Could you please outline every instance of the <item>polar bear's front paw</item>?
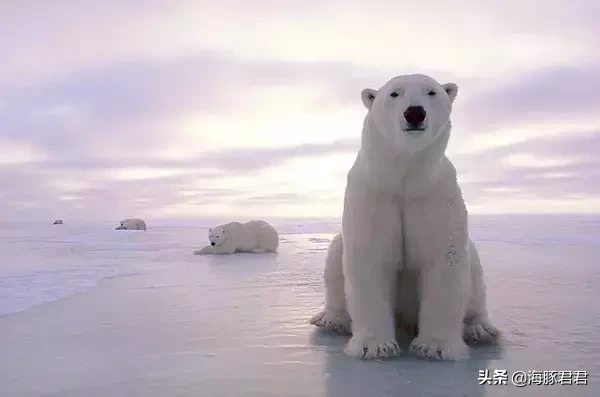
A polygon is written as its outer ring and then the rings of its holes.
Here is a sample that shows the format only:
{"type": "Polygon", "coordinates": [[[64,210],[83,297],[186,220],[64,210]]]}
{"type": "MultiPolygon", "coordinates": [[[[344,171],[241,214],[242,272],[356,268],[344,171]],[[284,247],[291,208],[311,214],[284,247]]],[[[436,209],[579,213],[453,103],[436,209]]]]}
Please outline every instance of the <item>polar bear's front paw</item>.
{"type": "Polygon", "coordinates": [[[412,342],[409,349],[413,353],[420,358],[438,360],[460,360],[468,357],[468,348],[465,344],[462,339],[454,342],[443,340],[429,339],[420,337],[416,337],[412,342]]]}
{"type": "Polygon", "coordinates": [[[212,253],[212,247],[210,246],[206,246],[200,250],[196,250],[192,252],[196,255],[203,255],[207,254],[212,253]]]}
{"type": "Polygon", "coordinates": [[[463,338],[466,343],[471,344],[490,344],[496,342],[500,336],[500,331],[485,318],[475,318],[464,324],[463,338]]]}
{"type": "Polygon", "coordinates": [[[388,359],[399,356],[402,352],[402,351],[398,344],[395,340],[384,341],[372,340],[364,340],[360,338],[353,337],[349,342],[345,349],[345,353],[350,356],[357,357],[366,360],[371,360],[375,359],[379,360],[388,359]]]}
{"type": "Polygon", "coordinates": [[[310,320],[311,324],[328,330],[337,334],[346,336],[351,335],[351,317],[344,311],[338,311],[329,309],[325,309],[312,317],[310,320]]]}

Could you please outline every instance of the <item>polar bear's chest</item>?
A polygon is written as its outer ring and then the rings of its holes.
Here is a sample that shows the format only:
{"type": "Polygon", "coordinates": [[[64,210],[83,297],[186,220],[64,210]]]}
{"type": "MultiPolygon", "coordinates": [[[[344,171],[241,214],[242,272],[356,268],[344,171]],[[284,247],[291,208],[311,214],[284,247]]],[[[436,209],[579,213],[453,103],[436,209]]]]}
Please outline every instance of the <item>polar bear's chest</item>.
{"type": "Polygon", "coordinates": [[[466,253],[468,239],[467,216],[466,207],[461,196],[432,195],[418,200],[407,202],[403,209],[403,230],[405,253],[405,268],[410,269],[421,268],[438,264],[442,262],[451,265],[466,253]]]}

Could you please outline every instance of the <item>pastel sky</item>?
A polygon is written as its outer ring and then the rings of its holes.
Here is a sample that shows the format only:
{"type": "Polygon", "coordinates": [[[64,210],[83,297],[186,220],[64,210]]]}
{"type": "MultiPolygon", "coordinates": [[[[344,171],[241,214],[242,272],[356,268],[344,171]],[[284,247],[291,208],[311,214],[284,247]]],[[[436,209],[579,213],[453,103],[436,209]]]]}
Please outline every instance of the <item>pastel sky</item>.
{"type": "Polygon", "coordinates": [[[221,217],[226,218],[279,217],[338,218],[341,213],[346,173],[355,158],[365,111],[359,93],[365,87],[378,88],[395,74],[427,73],[441,82],[455,81],[460,88],[453,116],[453,133],[447,154],[457,167],[464,195],[471,213],[536,212],[600,212],[600,24],[600,4],[597,0],[399,1],[306,0],[128,1],[123,2],[3,0],[0,6],[0,217],[5,220],[32,219],[119,220],[126,217],[163,218],[221,217]]]}

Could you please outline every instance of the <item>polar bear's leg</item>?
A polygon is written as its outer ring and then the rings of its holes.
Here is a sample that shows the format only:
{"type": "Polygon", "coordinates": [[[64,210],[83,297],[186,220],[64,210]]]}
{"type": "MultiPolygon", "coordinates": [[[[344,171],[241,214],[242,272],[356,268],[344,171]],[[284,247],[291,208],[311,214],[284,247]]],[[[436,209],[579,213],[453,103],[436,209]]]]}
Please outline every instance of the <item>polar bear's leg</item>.
{"type": "Polygon", "coordinates": [[[390,195],[371,193],[366,186],[353,187],[348,185],[343,218],[343,268],[348,312],[352,320],[352,337],[345,350],[346,354],[366,359],[383,359],[397,356],[402,352],[397,343],[394,311],[399,267],[402,257],[402,228],[400,204],[390,195]]]}
{"type": "Polygon", "coordinates": [[[395,315],[394,310],[396,279],[396,268],[397,264],[383,259],[381,253],[377,253],[361,244],[355,244],[354,248],[345,240],[343,267],[345,274],[345,284],[348,312],[352,320],[352,330],[353,336],[346,348],[347,354],[365,359],[376,359],[392,357],[398,355],[402,352],[396,341],[395,315]]]}
{"type": "Polygon", "coordinates": [[[470,271],[469,260],[466,250],[466,244],[463,244],[463,252],[457,253],[455,258],[450,263],[443,252],[440,258],[429,264],[422,270],[420,279],[421,297],[418,328],[420,333],[413,341],[410,347],[411,351],[419,357],[444,360],[456,360],[468,357],[468,350],[463,338],[463,325],[470,294],[470,271]]]}
{"type": "Polygon", "coordinates": [[[325,299],[325,308],[310,319],[310,323],[318,327],[322,327],[341,335],[351,335],[351,320],[347,312],[344,285],[344,278],[342,264],[343,243],[341,234],[337,234],[332,240],[328,248],[325,267],[324,276],[326,296],[325,299]]]}
{"type": "Polygon", "coordinates": [[[470,344],[484,344],[496,342],[500,335],[500,331],[490,322],[487,309],[487,301],[485,284],[483,276],[483,270],[480,261],[480,257],[474,244],[470,239],[469,244],[469,252],[471,268],[471,295],[464,323],[463,339],[470,344]]]}
{"type": "Polygon", "coordinates": [[[270,252],[272,253],[277,252],[279,245],[279,233],[273,226],[269,224],[264,221],[253,221],[256,226],[257,240],[257,248],[261,249],[263,250],[258,252],[270,252]]]}
{"type": "Polygon", "coordinates": [[[200,250],[196,250],[193,252],[195,255],[214,254],[231,254],[235,252],[235,249],[231,249],[233,248],[224,244],[220,246],[213,246],[209,245],[200,250]]]}

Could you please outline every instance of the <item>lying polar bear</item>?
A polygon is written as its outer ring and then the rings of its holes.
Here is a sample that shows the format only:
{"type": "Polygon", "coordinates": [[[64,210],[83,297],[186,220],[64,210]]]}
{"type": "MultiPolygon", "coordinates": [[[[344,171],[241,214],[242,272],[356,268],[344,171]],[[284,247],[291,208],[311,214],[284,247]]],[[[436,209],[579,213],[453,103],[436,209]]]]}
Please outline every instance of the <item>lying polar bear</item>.
{"type": "Polygon", "coordinates": [[[414,337],[409,349],[419,357],[437,359],[465,359],[469,353],[465,342],[488,343],[496,341],[500,333],[488,318],[483,272],[477,251],[469,235],[467,210],[457,179],[456,170],[445,154],[451,131],[450,114],[459,88],[453,83],[441,84],[426,75],[404,75],[393,78],[377,91],[372,89],[363,89],[362,100],[368,111],[364,121],[360,150],[347,178],[341,232],[331,242],[326,258],[325,281],[326,290],[325,309],[311,318],[311,324],[352,336],[345,350],[347,354],[365,359],[389,358],[400,354],[395,332],[397,326],[409,331],[414,337]]]}
{"type": "Polygon", "coordinates": [[[124,220],[120,222],[120,226],[116,227],[115,230],[147,230],[147,228],[146,224],[143,220],[135,218],[130,218],[124,220]]]}
{"type": "Polygon", "coordinates": [[[253,220],[246,223],[233,222],[218,226],[209,230],[209,245],[200,250],[194,251],[194,254],[230,254],[238,252],[251,252],[255,253],[266,252],[276,252],[279,244],[279,236],[277,230],[267,222],[260,220],[253,220]]]}

